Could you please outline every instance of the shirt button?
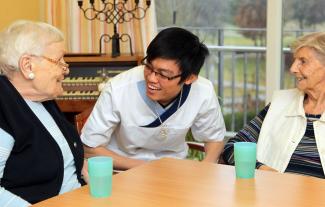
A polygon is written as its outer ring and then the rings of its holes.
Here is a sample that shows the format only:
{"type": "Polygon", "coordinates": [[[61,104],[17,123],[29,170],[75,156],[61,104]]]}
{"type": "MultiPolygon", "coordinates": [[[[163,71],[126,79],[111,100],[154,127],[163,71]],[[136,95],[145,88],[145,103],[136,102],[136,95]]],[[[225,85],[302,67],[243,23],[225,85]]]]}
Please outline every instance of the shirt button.
{"type": "Polygon", "coordinates": [[[77,147],[77,143],[75,141],[73,144],[75,148],[77,147]]]}

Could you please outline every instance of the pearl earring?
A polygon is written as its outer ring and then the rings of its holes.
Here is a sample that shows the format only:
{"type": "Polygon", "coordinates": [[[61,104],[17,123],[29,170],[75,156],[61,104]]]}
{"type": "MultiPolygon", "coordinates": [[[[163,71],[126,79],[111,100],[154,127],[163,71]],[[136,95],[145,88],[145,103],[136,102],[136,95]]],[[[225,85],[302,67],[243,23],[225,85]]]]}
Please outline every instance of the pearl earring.
{"type": "Polygon", "coordinates": [[[28,75],[28,77],[31,81],[32,80],[35,78],[35,74],[32,72],[31,71],[28,75]]]}

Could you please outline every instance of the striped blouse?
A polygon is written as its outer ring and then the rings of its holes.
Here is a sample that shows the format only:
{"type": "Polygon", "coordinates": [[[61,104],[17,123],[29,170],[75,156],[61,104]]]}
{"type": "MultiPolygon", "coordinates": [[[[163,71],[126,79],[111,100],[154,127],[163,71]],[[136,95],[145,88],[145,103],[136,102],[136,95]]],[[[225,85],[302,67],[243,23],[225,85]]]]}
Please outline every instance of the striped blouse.
{"type": "MultiPolygon", "coordinates": [[[[319,153],[318,151],[314,134],[313,121],[319,119],[321,115],[306,114],[307,120],[307,125],[305,133],[303,137],[294,152],[292,156],[285,172],[307,175],[321,178],[325,178],[320,159],[319,153]]],[[[268,105],[253,119],[241,130],[240,130],[235,137],[231,138],[225,146],[223,154],[223,158],[227,164],[234,165],[233,148],[233,143],[242,141],[253,142],[257,142],[262,124],[265,117],[268,111],[270,105],[268,105]]],[[[257,169],[263,164],[258,162],[256,163],[257,169]]]]}

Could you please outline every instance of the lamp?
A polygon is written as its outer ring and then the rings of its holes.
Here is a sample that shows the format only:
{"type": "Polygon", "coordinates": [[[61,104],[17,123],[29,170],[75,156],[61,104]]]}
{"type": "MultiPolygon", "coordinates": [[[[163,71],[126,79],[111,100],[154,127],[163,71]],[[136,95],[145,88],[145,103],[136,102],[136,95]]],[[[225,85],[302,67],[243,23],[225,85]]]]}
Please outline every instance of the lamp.
{"type": "Polygon", "coordinates": [[[147,10],[150,6],[151,2],[150,0],[146,0],[146,8],[139,7],[139,0],[134,0],[136,6],[132,9],[128,9],[126,6],[128,0],[118,0],[117,4],[115,0],[113,0],[112,3],[108,0],[101,0],[103,5],[101,9],[94,7],[95,0],[89,0],[90,6],[89,8],[83,8],[83,0],[78,0],[78,4],[79,8],[83,11],[84,17],[88,20],[94,20],[96,19],[100,21],[105,22],[108,24],[113,24],[114,32],[112,36],[105,34],[101,35],[99,42],[99,53],[103,52],[102,51],[102,41],[107,42],[112,41],[112,57],[116,57],[120,55],[120,46],[119,41],[125,42],[129,39],[129,43],[131,55],[133,55],[131,38],[129,34],[124,33],[120,35],[117,31],[117,25],[125,22],[129,22],[133,19],[140,20],[144,18],[147,10]]]}

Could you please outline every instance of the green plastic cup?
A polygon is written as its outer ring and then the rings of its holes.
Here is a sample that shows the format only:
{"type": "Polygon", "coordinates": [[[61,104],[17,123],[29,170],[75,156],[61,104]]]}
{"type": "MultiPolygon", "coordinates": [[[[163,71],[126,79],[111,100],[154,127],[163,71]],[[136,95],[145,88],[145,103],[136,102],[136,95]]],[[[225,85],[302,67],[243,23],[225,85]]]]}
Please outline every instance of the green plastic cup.
{"type": "Polygon", "coordinates": [[[235,165],[236,177],[239,178],[254,178],[255,176],[256,156],[256,143],[250,142],[237,142],[235,143],[234,144],[234,153],[235,165]]]}
{"type": "Polygon", "coordinates": [[[98,198],[107,197],[111,195],[112,191],[112,179],[113,165],[113,161],[111,157],[101,156],[96,156],[98,157],[93,157],[88,159],[88,169],[89,179],[90,193],[92,197],[98,198]]]}

